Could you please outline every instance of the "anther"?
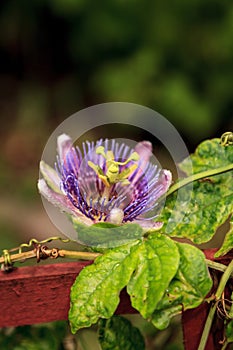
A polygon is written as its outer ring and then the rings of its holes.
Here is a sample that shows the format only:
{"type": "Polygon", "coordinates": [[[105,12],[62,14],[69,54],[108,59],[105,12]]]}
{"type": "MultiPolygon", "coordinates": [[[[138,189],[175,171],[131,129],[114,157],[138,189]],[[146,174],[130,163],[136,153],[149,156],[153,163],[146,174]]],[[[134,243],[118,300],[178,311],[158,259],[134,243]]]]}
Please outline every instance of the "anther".
{"type": "Polygon", "coordinates": [[[102,155],[106,160],[106,173],[104,173],[102,168],[98,165],[97,165],[90,161],[88,161],[88,165],[94,170],[97,175],[102,181],[106,187],[109,187],[121,181],[122,185],[129,185],[130,183],[128,179],[131,174],[138,168],[138,164],[133,164],[120,171],[120,167],[128,164],[129,162],[134,161],[134,162],[139,160],[139,156],[137,152],[133,152],[125,161],[121,162],[114,160],[114,155],[112,151],[105,152],[103,145],[96,148],[96,153],[102,155]]]}

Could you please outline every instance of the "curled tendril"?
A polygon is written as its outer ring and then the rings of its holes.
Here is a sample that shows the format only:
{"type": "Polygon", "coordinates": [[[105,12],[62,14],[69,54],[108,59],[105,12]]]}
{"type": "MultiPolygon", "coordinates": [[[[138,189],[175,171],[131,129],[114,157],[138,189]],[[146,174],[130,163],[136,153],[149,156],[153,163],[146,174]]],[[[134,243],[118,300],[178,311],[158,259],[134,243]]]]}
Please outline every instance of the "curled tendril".
{"type": "MultiPolygon", "coordinates": [[[[36,240],[38,239],[32,238],[28,243],[24,243],[19,246],[19,247],[14,249],[14,250],[18,250],[19,253],[22,253],[24,247],[25,248],[29,248],[36,245],[41,245],[47,243],[49,243],[53,241],[58,240],[62,242],[63,243],[67,243],[72,241],[69,239],[64,239],[60,237],[50,237],[44,240],[40,241],[36,240]]],[[[11,251],[13,251],[12,249],[11,251]]]]}
{"type": "Polygon", "coordinates": [[[221,299],[217,301],[217,311],[219,316],[224,319],[233,319],[232,315],[226,310],[231,307],[233,305],[233,301],[231,300],[225,299],[225,296],[223,291],[221,299]]]}
{"type": "Polygon", "coordinates": [[[11,256],[9,250],[5,249],[3,251],[3,255],[4,261],[1,266],[1,270],[4,272],[8,272],[12,271],[13,267],[13,263],[11,261],[11,256]]]}
{"type": "Polygon", "coordinates": [[[42,260],[44,260],[48,258],[52,258],[55,259],[59,257],[59,250],[60,249],[56,248],[49,249],[47,246],[39,244],[36,244],[35,248],[37,263],[38,263],[42,260]]]}
{"type": "Polygon", "coordinates": [[[233,145],[233,132],[226,132],[221,136],[220,140],[220,144],[223,146],[226,146],[233,145]]]}
{"type": "MultiPolygon", "coordinates": [[[[53,258],[57,258],[59,255],[59,249],[57,248],[50,249],[46,246],[43,244],[48,243],[57,240],[58,240],[64,243],[72,242],[72,240],[68,239],[64,239],[60,237],[50,237],[44,240],[40,241],[36,240],[38,239],[33,238],[27,243],[23,243],[19,246],[15,248],[9,249],[11,250],[3,249],[2,253],[2,257],[0,257],[1,263],[1,270],[4,272],[9,272],[13,270],[13,262],[11,256],[11,254],[17,252],[16,255],[19,254],[25,255],[24,248],[29,248],[33,247],[36,255],[37,261],[38,262],[43,259],[47,259],[49,257],[53,258]]],[[[21,260],[23,261],[26,259],[22,258],[21,260]]]]}

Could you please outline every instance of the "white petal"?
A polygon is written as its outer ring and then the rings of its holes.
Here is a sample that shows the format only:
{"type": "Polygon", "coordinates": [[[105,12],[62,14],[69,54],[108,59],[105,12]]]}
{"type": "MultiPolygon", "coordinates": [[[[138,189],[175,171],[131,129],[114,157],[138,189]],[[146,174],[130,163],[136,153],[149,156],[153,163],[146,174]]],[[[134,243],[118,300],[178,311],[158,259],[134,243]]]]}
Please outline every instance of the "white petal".
{"type": "Polygon", "coordinates": [[[38,188],[40,193],[51,203],[60,209],[61,211],[71,215],[71,216],[76,218],[79,221],[85,224],[89,225],[93,224],[92,220],[88,218],[77,209],[72,204],[67,198],[66,196],[62,194],[58,194],[48,187],[44,179],[40,179],[38,182],[38,188]]]}
{"type": "Polygon", "coordinates": [[[155,222],[151,220],[136,220],[133,222],[138,224],[142,227],[145,232],[152,231],[160,230],[162,228],[163,224],[163,222],[155,222]]]}
{"type": "Polygon", "coordinates": [[[169,170],[163,169],[162,185],[164,186],[163,191],[163,193],[166,193],[170,186],[172,181],[172,174],[169,170]]]}
{"type": "Polygon", "coordinates": [[[58,193],[62,194],[61,190],[60,189],[60,182],[61,182],[60,178],[55,170],[43,161],[41,161],[40,164],[40,171],[44,179],[49,187],[54,191],[58,193]]]}
{"type": "Polygon", "coordinates": [[[67,203],[65,195],[58,193],[52,190],[47,184],[44,179],[39,179],[38,182],[38,189],[40,193],[41,194],[50,202],[54,205],[58,207],[63,211],[70,213],[74,212],[73,211],[73,208],[69,205],[67,205],[67,203]]]}
{"type": "Polygon", "coordinates": [[[61,134],[57,139],[57,150],[59,157],[61,161],[64,159],[65,159],[67,153],[72,147],[72,141],[70,137],[66,134],[61,134]]]}
{"type": "Polygon", "coordinates": [[[145,169],[147,165],[152,154],[152,146],[151,142],[147,141],[143,141],[138,143],[137,144],[135,147],[135,151],[139,154],[140,164],[140,168],[139,168],[137,173],[133,180],[132,184],[136,183],[136,182],[144,172],[145,169]]]}
{"type": "Polygon", "coordinates": [[[144,160],[147,163],[149,160],[152,154],[152,146],[151,142],[147,141],[143,141],[138,143],[137,144],[135,147],[135,151],[139,154],[140,158],[144,160]]]}

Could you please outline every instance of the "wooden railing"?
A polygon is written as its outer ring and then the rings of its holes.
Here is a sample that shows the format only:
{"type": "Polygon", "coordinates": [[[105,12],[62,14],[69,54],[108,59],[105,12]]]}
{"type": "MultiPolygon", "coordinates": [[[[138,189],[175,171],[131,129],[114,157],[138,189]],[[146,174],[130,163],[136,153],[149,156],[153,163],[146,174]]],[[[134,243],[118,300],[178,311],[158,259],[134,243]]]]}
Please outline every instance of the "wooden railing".
{"type": "MultiPolygon", "coordinates": [[[[66,320],[68,317],[70,289],[80,271],[91,262],[79,262],[73,263],[63,263],[37,266],[23,267],[18,268],[8,273],[0,272],[0,327],[28,325],[59,320],[66,320]]],[[[129,298],[125,291],[121,292],[121,301],[117,310],[117,314],[134,313],[137,312],[131,307],[129,298]]]]}

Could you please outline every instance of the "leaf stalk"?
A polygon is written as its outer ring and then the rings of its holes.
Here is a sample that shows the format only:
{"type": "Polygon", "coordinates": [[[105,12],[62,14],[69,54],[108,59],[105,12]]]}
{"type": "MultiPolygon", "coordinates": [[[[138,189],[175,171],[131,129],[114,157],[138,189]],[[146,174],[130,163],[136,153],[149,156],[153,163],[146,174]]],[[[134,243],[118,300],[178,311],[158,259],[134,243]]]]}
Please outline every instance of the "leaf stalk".
{"type": "Polygon", "coordinates": [[[218,169],[213,169],[194,174],[186,178],[185,178],[171,186],[167,193],[166,192],[166,196],[168,196],[170,195],[182,187],[183,187],[195,181],[200,180],[204,178],[208,178],[217,175],[227,172],[232,171],[233,169],[233,164],[231,164],[226,166],[225,166],[217,168],[218,169]]]}
{"type": "Polygon", "coordinates": [[[205,349],[208,338],[213,321],[214,317],[217,307],[218,302],[221,298],[223,292],[228,281],[231,277],[233,273],[233,259],[228,266],[226,268],[224,273],[223,274],[216,292],[215,296],[215,300],[211,307],[210,308],[209,313],[207,317],[205,325],[200,342],[198,349],[199,350],[203,350],[205,349]]]}

